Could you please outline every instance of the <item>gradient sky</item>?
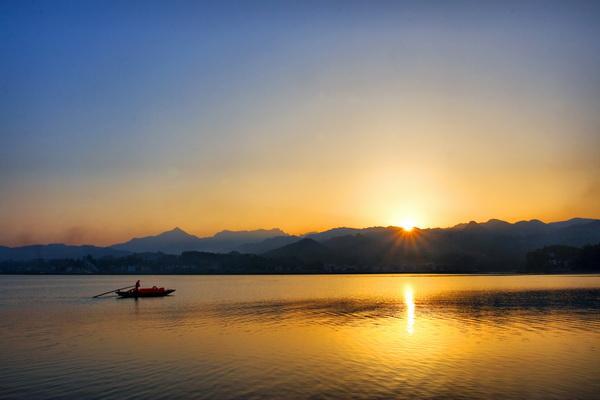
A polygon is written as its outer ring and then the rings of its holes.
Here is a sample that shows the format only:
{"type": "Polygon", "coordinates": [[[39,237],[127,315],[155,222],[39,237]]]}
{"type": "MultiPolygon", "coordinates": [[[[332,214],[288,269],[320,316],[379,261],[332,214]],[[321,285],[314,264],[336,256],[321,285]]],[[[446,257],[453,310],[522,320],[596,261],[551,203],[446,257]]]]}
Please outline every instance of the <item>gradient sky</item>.
{"type": "Polygon", "coordinates": [[[181,1],[1,1],[0,8],[0,245],[57,242],[107,244],[176,227],[202,236],[223,229],[281,228],[293,234],[343,225],[356,227],[399,224],[408,217],[424,228],[492,218],[558,220],[578,216],[600,218],[600,2],[362,1],[185,2],[181,1]]]}

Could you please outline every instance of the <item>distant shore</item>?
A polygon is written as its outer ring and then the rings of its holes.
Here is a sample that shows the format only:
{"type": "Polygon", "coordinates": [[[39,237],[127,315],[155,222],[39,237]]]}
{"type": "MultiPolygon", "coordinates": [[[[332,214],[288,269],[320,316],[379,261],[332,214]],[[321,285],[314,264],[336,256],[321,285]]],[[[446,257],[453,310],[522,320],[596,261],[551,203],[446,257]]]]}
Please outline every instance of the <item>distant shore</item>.
{"type": "Polygon", "coordinates": [[[528,272],[476,272],[472,273],[458,272],[441,272],[437,273],[433,272],[393,272],[349,273],[8,273],[0,272],[0,276],[157,276],[254,276],[316,276],[359,275],[399,275],[440,276],[547,276],[551,275],[560,276],[600,276],[600,272],[560,272],[550,273],[528,272]]]}

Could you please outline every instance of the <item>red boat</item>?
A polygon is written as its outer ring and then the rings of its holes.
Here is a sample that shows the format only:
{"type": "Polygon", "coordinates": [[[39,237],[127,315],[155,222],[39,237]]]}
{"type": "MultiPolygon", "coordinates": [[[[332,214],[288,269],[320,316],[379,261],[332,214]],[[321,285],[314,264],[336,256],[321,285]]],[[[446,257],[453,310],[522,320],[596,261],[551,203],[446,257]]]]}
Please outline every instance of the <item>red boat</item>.
{"type": "Polygon", "coordinates": [[[123,298],[128,298],[151,297],[161,297],[166,296],[174,292],[174,289],[166,289],[163,287],[159,288],[155,286],[151,288],[146,288],[132,289],[125,291],[116,291],[117,294],[123,298]]]}

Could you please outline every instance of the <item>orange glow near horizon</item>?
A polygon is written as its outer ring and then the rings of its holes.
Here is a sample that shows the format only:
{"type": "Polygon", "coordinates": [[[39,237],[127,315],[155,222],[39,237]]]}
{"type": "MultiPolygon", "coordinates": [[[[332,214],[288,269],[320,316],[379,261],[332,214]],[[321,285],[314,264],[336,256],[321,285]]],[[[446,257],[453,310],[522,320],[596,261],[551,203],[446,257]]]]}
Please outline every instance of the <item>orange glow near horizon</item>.
{"type": "Polygon", "coordinates": [[[415,223],[412,219],[408,218],[402,221],[401,225],[400,225],[403,230],[407,232],[411,232],[415,227],[415,223]]]}
{"type": "MultiPolygon", "coordinates": [[[[239,231],[248,230],[279,228],[289,235],[301,235],[312,232],[319,232],[344,226],[361,229],[376,226],[394,226],[400,228],[407,237],[416,235],[416,227],[421,229],[440,228],[446,228],[473,220],[484,223],[494,215],[478,218],[464,218],[436,223],[435,221],[415,223],[413,219],[403,219],[397,220],[382,219],[367,220],[350,215],[348,219],[329,219],[325,222],[320,223],[316,220],[312,221],[308,218],[301,220],[297,218],[300,214],[292,216],[286,223],[279,223],[268,218],[262,224],[257,220],[253,220],[251,224],[245,224],[240,221],[232,221],[226,216],[221,224],[215,217],[204,218],[202,222],[208,222],[200,225],[185,218],[178,218],[166,221],[140,220],[130,225],[123,221],[114,225],[109,225],[98,217],[86,224],[73,225],[64,227],[50,219],[37,224],[21,224],[17,230],[4,232],[4,236],[0,235],[0,246],[18,246],[36,244],[61,243],[76,245],[87,244],[105,246],[124,242],[136,237],[152,236],[179,227],[188,233],[201,237],[207,237],[223,230],[239,231]]],[[[541,220],[546,223],[568,219],[580,215],[568,214],[557,218],[538,218],[534,216],[518,218],[499,218],[510,223],[536,218],[541,220]]],[[[130,217],[134,219],[138,214],[132,210],[130,217]]],[[[138,212],[149,208],[140,205],[138,212]]],[[[427,221],[420,218],[419,221],[427,221]]]]}
{"type": "MultiPolygon", "coordinates": [[[[396,226],[402,228],[404,232],[408,233],[413,231],[417,227],[417,217],[416,219],[414,211],[413,213],[403,213],[398,216],[394,216],[388,220],[392,226],[396,226]]],[[[424,218],[418,218],[420,221],[424,218]]]]}

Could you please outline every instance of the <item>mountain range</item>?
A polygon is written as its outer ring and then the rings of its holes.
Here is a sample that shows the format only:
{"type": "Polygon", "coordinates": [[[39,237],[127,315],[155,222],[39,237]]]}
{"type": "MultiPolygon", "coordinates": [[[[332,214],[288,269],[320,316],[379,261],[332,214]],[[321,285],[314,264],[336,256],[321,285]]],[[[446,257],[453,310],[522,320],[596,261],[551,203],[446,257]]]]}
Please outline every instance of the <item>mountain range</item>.
{"type": "Polygon", "coordinates": [[[12,260],[19,261],[37,259],[81,258],[88,255],[95,257],[113,256],[117,257],[135,253],[161,252],[167,254],[179,254],[185,251],[200,251],[216,253],[226,253],[240,250],[247,246],[255,245],[265,240],[278,237],[286,238],[290,235],[277,228],[246,231],[234,231],[224,230],[210,237],[199,238],[177,227],[171,230],[156,235],[130,239],[129,241],[105,247],[86,245],[81,246],[60,244],[34,245],[15,247],[0,246],[0,260],[12,260]]]}
{"type": "Polygon", "coordinates": [[[581,246],[600,242],[600,219],[575,218],[570,220],[550,223],[534,220],[509,223],[495,218],[481,224],[473,221],[448,228],[415,229],[409,233],[398,227],[373,227],[361,229],[344,227],[297,236],[290,235],[277,228],[248,231],[222,231],[210,237],[201,238],[177,228],[157,235],[137,238],[107,247],[56,244],[15,247],[0,247],[0,261],[7,260],[21,261],[37,259],[78,259],[89,255],[95,258],[110,256],[121,257],[136,253],[160,253],[177,255],[187,251],[218,253],[236,252],[257,255],[278,261],[293,260],[308,263],[320,262],[341,265],[428,265],[433,263],[439,265],[456,263],[493,266],[522,260],[527,252],[551,245],[581,246]]]}
{"type": "Polygon", "coordinates": [[[286,237],[286,233],[277,228],[267,230],[263,229],[248,231],[222,231],[211,237],[200,238],[190,234],[177,227],[172,230],[153,236],[132,239],[127,242],[114,245],[110,248],[134,253],[147,252],[162,252],[168,254],[179,254],[185,251],[201,251],[217,253],[225,253],[238,250],[240,246],[257,243],[266,239],[281,236],[286,237]]]}

